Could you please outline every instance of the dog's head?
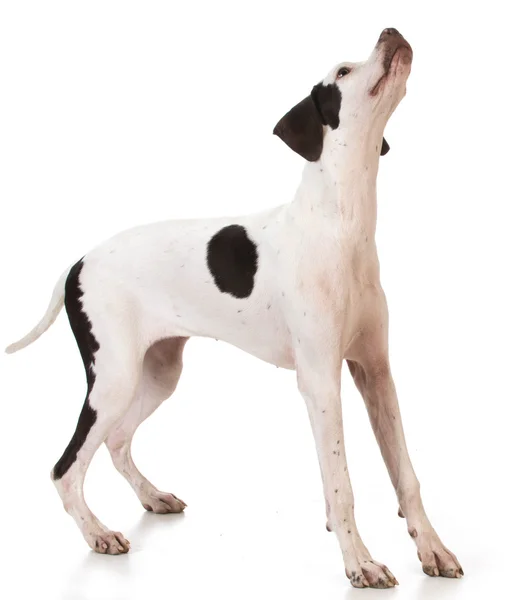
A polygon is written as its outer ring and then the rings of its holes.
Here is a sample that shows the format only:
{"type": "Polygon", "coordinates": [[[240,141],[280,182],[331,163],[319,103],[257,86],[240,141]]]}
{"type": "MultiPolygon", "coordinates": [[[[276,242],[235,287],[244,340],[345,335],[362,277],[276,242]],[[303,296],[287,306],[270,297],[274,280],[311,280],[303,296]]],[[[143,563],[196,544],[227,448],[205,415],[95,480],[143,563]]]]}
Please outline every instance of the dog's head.
{"type": "Polygon", "coordinates": [[[345,131],[346,142],[356,134],[356,139],[380,131],[380,154],[385,154],[389,149],[387,142],[382,137],[385,124],[405,94],[406,90],[406,82],[410,72],[412,60],[412,50],[409,44],[397,30],[390,28],[384,30],[380,36],[374,50],[366,62],[360,63],[342,63],[334,68],[323,81],[314,86],[310,95],[303,100],[282,117],[274,129],[274,133],[282,139],[289,147],[309,161],[317,161],[321,156],[325,138],[331,130],[342,135],[345,131]]]}

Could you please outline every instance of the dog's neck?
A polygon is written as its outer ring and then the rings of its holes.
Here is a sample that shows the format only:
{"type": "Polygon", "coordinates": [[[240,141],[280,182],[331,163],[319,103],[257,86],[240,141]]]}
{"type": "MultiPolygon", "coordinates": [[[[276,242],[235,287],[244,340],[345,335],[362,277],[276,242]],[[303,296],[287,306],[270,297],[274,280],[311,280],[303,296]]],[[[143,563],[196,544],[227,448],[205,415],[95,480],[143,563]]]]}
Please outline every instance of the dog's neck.
{"type": "Polygon", "coordinates": [[[320,211],[321,215],[332,218],[344,228],[349,239],[355,244],[361,237],[364,241],[375,238],[377,209],[376,194],[376,181],[382,137],[380,131],[373,135],[357,136],[346,136],[344,132],[330,132],[325,138],[321,159],[305,166],[301,184],[298,188],[294,203],[305,211],[320,211]]]}

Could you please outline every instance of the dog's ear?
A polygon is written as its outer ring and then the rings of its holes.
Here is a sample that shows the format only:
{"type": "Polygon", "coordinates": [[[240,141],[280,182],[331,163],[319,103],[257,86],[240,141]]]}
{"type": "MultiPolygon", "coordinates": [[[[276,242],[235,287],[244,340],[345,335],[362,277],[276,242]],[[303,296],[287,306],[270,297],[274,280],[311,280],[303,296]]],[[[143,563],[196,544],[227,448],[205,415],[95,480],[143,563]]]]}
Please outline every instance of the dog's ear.
{"type": "MultiPolygon", "coordinates": [[[[323,145],[323,126],[329,126],[335,130],[339,125],[339,115],[341,100],[341,92],[336,84],[325,85],[320,83],[314,86],[310,95],[296,105],[282,117],[274,128],[273,133],[279,137],[294,151],[310,162],[317,161],[321,156],[323,145]]],[[[384,155],[391,149],[384,137],[380,155],[384,155]]]]}
{"type": "Polygon", "coordinates": [[[309,161],[313,162],[319,159],[322,152],[323,142],[323,126],[328,125],[335,130],[339,125],[339,114],[341,99],[340,89],[334,84],[325,85],[319,82],[312,90],[311,94],[290,110],[278,123],[274,129],[274,134],[278,136],[293,150],[309,161]]]}
{"type": "Polygon", "coordinates": [[[274,128],[273,133],[276,135],[292,149],[308,161],[313,162],[319,159],[322,152],[323,142],[323,127],[321,119],[311,95],[304,99],[295,106],[282,117],[274,128]]]}
{"type": "Polygon", "coordinates": [[[315,85],[311,93],[311,97],[320,116],[323,125],[327,125],[334,129],[338,128],[339,124],[339,116],[341,101],[341,94],[337,84],[331,84],[325,85],[320,83],[315,85]]]}

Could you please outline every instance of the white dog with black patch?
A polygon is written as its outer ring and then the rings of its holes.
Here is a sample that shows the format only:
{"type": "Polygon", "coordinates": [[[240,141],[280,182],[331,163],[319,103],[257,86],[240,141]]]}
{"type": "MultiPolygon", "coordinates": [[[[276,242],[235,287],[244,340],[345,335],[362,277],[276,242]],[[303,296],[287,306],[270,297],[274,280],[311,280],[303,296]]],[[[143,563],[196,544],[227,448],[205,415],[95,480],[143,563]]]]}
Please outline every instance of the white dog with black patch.
{"type": "Polygon", "coordinates": [[[404,96],[412,59],[412,48],[395,29],[385,29],[366,63],[341,63],[277,124],[274,133],[308,161],[293,202],[262,213],[233,219],[169,221],[142,226],[120,233],[91,251],[63,274],[56,286],[47,313],[33,331],[6,350],[11,353],[28,345],[49,328],[64,304],[86,368],[88,391],[74,436],[51,474],[67,512],[73,517],[90,547],[99,553],[116,554],[128,552],[130,543],[119,533],[107,529],[88,508],[83,495],[84,477],[96,450],[105,441],[117,470],[127,479],[146,509],[159,513],[182,511],[186,505],[177,496],[161,492],[140,473],[131,458],[131,442],[138,425],[174,392],[182,370],[182,352],[188,337],[203,336],[224,340],[269,363],[296,371],[299,389],[307,405],[320,463],[327,511],[327,528],[337,534],[347,575],[354,587],[391,587],[398,583],[387,567],[374,560],[361,539],[354,519],[354,500],[345,456],[340,392],[341,367],[345,359],[364,401],[411,537],[416,544],[425,574],[459,578],[464,573],[456,557],[443,545],[425,513],[416,476],[407,451],[388,355],[388,310],[381,285],[375,238],[376,216],[376,180],[380,155],[389,149],[382,135],[387,121],[404,96]]]}

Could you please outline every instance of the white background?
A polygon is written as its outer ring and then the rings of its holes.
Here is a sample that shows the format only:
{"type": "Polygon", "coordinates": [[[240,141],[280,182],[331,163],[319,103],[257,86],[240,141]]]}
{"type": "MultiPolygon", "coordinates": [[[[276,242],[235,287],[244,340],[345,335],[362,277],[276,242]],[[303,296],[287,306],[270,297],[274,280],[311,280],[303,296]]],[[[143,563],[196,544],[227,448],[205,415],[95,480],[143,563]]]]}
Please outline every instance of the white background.
{"type": "Polygon", "coordinates": [[[270,132],[281,115],[303,98],[336,62],[368,57],[383,27],[397,27],[416,51],[407,94],[385,131],[392,151],[382,159],[379,177],[378,245],[391,318],[391,359],[412,459],[420,479],[427,511],[444,542],[459,556],[466,573],[462,581],[431,579],[423,575],[368,423],[362,402],[345,371],[343,393],[347,451],[360,531],[373,556],[389,566],[402,585],[394,591],[353,590],[345,576],[336,539],[326,532],[321,484],[312,436],[292,372],[276,369],[215,340],[193,340],[186,346],[184,375],[175,394],[138,432],[133,449],[137,464],[159,488],[177,494],[189,504],[184,516],[147,515],[124,480],[115,471],[104,448],[96,455],[86,481],[87,501],[103,522],[130,538],[133,550],[126,556],[110,557],[92,554],[60,502],[48,475],[72,435],[85,392],[83,367],[64,313],[45,337],[19,355],[0,358],[1,562],[0,595],[7,598],[99,599],[168,598],[322,598],[514,598],[519,592],[519,470],[520,210],[519,25],[511,2],[241,2],[32,2],[5,0],[0,9],[0,172],[1,342],[4,346],[22,336],[42,317],[58,274],[98,242],[127,227],[159,219],[252,212],[291,200],[304,164],[270,132]]]}

